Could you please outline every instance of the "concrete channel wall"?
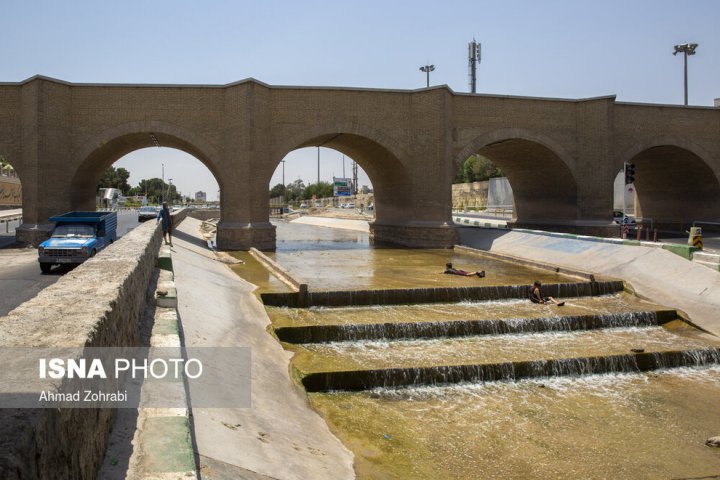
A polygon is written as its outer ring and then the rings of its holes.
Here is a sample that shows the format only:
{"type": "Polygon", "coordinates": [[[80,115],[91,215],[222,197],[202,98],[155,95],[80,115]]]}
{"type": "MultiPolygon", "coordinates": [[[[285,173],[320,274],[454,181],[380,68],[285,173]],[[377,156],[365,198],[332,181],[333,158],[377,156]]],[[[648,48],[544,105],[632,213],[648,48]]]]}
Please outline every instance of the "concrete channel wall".
{"type": "MultiPolygon", "coordinates": [[[[146,293],[162,239],[161,228],[154,222],[148,222],[136,228],[41,292],[0,319],[0,347],[108,347],[137,345],[139,337],[138,325],[146,302],[146,293]]],[[[109,433],[115,414],[114,409],[0,409],[0,479],[94,479],[103,458],[109,433]]],[[[186,209],[173,214],[177,225],[186,215],[186,209]]]]}

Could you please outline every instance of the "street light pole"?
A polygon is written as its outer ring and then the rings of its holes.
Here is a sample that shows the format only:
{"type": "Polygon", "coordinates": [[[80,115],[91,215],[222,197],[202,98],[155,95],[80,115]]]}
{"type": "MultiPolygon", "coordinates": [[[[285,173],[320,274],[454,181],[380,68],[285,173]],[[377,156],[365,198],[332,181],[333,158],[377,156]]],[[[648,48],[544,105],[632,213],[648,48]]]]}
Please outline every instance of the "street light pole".
{"type": "Polygon", "coordinates": [[[698,46],[698,43],[686,43],[684,44],[675,45],[673,54],[674,56],[679,53],[683,53],[684,61],[684,105],[688,106],[688,71],[687,64],[688,66],[688,61],[687,57],[690,55],[694,55],[695,51],[698,46]]]}
{"type": "Polygon", "coordinates": [[[282,186],[283,184],[282,199],[283,203],[285,202],[286,196],[285,176],[285,160],[281,160],[282,166],[282,186]]]}
{"type": "Polygon", "coordinates": [[[320,181],[320,148],[318,145],[317,150],[317,182],[319,185],[320,181]]]}
{"type": "Polygon", "coordinates": [[[430,72],[434,71],[436,66],[432,65],[427,65],[419,67],[420,71],[427,73],[426,74],[426,87],[429,88],[429,78],[430,72]]]}

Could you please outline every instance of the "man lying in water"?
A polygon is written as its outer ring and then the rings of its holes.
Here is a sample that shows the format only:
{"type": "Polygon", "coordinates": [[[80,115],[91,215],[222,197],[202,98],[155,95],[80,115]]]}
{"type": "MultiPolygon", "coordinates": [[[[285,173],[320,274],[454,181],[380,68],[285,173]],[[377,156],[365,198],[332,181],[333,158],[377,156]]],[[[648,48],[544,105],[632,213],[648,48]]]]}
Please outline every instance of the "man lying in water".
{"type": "Polygon", "coordinates": [[[542,304],[553,303],[559,306],[563,306],[566,302],[559,302],[552,297],[543,297],[541,291],[541,282],[536,280],[530,288],[529,295],[530,300],[534,303],[542,304]]]}
{"type": "Polygon", "coordinates": [[[485,277],[485,271],[470,272],[458,269],[453,268],[453,264],[448,262],[445,269],[444,274],[449,274],[463,276],[476,276],[481,278],[485,277]]]}

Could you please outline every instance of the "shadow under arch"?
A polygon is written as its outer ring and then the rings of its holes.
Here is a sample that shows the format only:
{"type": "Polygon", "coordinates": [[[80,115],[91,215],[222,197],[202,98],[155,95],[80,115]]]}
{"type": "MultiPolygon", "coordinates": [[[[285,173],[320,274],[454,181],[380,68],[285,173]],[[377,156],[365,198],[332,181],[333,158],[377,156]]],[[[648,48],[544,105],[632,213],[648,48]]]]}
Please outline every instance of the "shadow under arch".
{"type": "Polygon", "coordinates": [[[186,152],[196,158],[208,168],[217,181],[222,195],[223,187],[219,166],[219,155],[209,142],[200,135],[171,123],[155,121],[148,122],[131,122],[115,126],[96,135],[73,154],[74,159],[82,159],[72,179],[70,189],[70,205],[73,210],[93,210],[95,206],[95,188],[104,170],[127,154],[140,149],[160,146],[172,148],[186,152]]]}
{"type": "Polygon", "coordinates": [[[542,135],[519,129],[501,129],[478,136],[469,142],[453,160],[456,172],[470,155],[478,153],[488,158],[506,174],[513,190],[514,207],[513,222],[518,225],[529,223],[571,224],[580,218],[577,194],[577,182],[574,175],[576,163],[572,156],[557,142],[542,135]]]}
{"type": "Polygon", "coordinates": [[[617,160],[621,170],[624,160],[635,165],[636,216],[645,220],[652,219],[653,223],[661,227],[683,231],[694,221],[720,221],[720,170],[705,160],[711,157],[702,148],[682,139],[667,137],[655,137],[637,143],[621,155],[617,160]]]}
{"type": "Polygon", "coordinates": [[[326,147],[339,151],[356,161],[368,175],[373,186],[376,218],[374,224],[390,224],[403,223],[409,219],[407,201],[410,197],[412,182],[409,172],[398,153],[398,149],[392,145],[391,140],[373,129],[365,129],[357,125],[351,126],[336,125],[328,128],[316,127],[290,137],[274,150],[272,164],[265,173],[264,183],[269,184],[272,175],[282,159],[291,152],[300,148],[313,147],[326,147]]]}

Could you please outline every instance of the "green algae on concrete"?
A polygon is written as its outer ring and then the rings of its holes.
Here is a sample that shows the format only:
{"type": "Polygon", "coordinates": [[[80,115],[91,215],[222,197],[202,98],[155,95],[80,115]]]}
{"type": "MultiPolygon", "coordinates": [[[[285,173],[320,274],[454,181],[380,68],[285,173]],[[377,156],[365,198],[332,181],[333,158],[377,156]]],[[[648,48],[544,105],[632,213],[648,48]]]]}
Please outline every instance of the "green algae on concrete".
{"type": "Polygon", "coordinates": [[[679,369],[642,374],[600,375],[576,378],[557,378],[494,383],[379,390],[354,393],[309,393],[311,405],[323,415],[333,431],[355,454],[355,466],[359,479],[427,479],[450,478],[477,479],[604,479],[713,478],[720,470],[720,453],[703,445],[705,439],[717,434],[720,417],[717,401],[720,396],[720,367],[679,369]]]}
{"type": "Polygon", "coordinates": [[[168,417],[148,417],[145,421],[143,427],[144,438],[142,447],[144,452],[141,459],[142,471],[152,474],[190,472],[195,470],[195,463],[190,434],[190,429],[187,418],[183,416],[170,416],[168,417]]]}
{"type": "Polygon", "coordinates": [[[257,294],[268,292],[287,292],[291,291],[289,287],[270,272],[248,252],[238,251],[231,254],[234,258],[240,259],[243,263],[230,266],[231,270],[246,281],[257,286],[257,294]]]}

